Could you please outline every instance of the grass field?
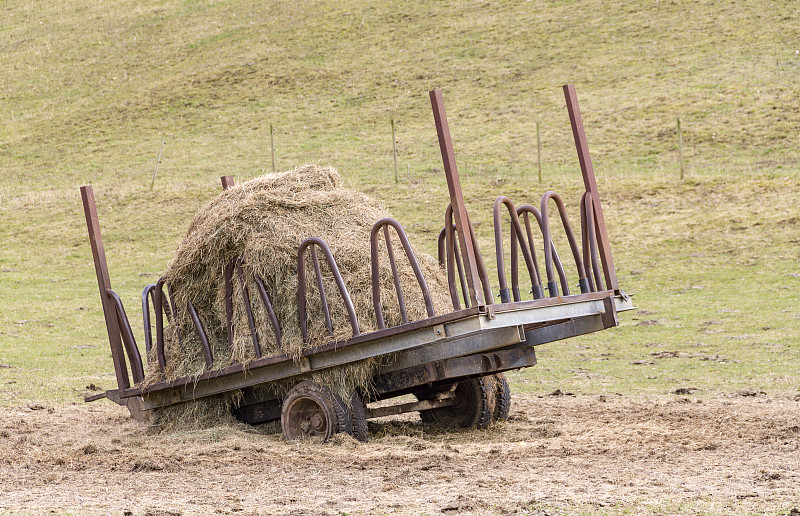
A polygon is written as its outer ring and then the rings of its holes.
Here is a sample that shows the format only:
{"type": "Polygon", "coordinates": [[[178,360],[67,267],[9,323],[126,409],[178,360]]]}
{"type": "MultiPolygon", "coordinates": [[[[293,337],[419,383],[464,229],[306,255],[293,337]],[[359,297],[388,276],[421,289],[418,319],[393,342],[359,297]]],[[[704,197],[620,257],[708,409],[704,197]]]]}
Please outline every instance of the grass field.
{"type": "MultiPolygon", "coordinates": [[[[538,392],[559,389],[583,393],[666,394],[680,387],[694,387],[709,395],[747,389],[794,396],[800,389],[796,373],[800,352],[796,331],[800,314],[797,291],[800,190],[794,177],[720,178],[684,181],[614,178],[602,185],[621,285],[632,293],[639,311],[621,315],[621,329],[540,347],[540,366],[513,376],[522,388],[538,392]]],[[[13,367],[4,369],[3,403],[23,403],[38,399],[75,400],[89,383],[111,387],[113,377],[79,201],[74,194],[69,201],[41,199],[15,208],[15,220],[3,228],[29,243],[7,248],[2,259],[4,297],[2,362],[13,367]]],[[[193,189],[121,192],[97,190],[112,279],[130,310],[135,310],[142,285],[154,280],[167,263],[180,232],[203,200],[216,194],[218,186],[211,184],[193,189]]],[[[413,239],[433,254],[443,200],[447,192],[437,177],[424,185],[367,187],[365,191],[384,200],[405,224],[413,239]]],[[[539,186],[522,180],[510,180],[498,188],[494,179],[476,178],[464,186],[485,254],[491,248],[490,205],[499,190],[520,202],[538,202],[539,186]]],[[[578,178],[550,182],[569,199],[578,199],[578,178]]]]}
{"type": "Polygon", "coordinates": [[[466,198],[485,257],[491,249],[491,202],[502,193],[518,203],[537,204],[544,191],[554,189],[565,197],[575,218],[581,183],[560,85],[576,84],[623,290],[634,293],[638,312],[621,315],[621,328],[539,348],[539,365],[512,376],[515,392],[544,393],[559,389],[579,394],[671,395],[678,388],[698,389],[694,396],[720,397],[745,389],[791,399],[800,394],[800,85],[800,10],[789,2],[581,1],[395,3],[349,2],[260,3],[249,1],[50,2],[43,4],[9,0],[0,25],[0,251],[0,406],[11,407],[37,402],[76,403],[89,383],[112,388],[113,376],[78,190],[80,184],[93,183],[114,286],[134,314],[142,287],[160,275],[195,211],[219,192],[218,176],[232,174],[243,180],[271,170],[269,128],[273,124],[278,171],[309,162],[334,165],[350,186],[382,200],[420,248],[432,253],[446,203],[446,190],[427,91],[443,88],[466,198]],[[390,119],[397,122],[399,182],[394,181],[390,119]],[[686,179],[679,180],[677,117],[681,122],[686,179]],[[537,123],[541,129],[543,182],[537,182],[537,123]],[[166,143],[153,190],[149,186],[162,137],[166,143]]]}

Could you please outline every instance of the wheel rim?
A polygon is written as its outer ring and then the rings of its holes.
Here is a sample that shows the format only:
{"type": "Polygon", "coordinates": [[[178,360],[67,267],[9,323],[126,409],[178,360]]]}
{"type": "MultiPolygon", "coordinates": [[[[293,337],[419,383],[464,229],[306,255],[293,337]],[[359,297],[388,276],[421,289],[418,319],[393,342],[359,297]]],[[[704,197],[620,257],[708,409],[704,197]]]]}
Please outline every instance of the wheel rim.
{"type": "Polygon", "coordinates": [[[287,404],[282,424],[285,436],[290,440],[305,439],[316,439],[327,440],[333,434],[333,418],[325,405],[310,397],[298,397],[287,404]]]}

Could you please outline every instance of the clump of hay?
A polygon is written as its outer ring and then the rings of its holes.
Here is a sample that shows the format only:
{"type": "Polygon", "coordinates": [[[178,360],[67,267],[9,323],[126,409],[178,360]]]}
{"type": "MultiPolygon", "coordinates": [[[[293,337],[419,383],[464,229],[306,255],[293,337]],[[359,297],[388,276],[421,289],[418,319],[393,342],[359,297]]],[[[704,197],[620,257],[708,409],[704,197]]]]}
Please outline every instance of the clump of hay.
{"type": "Polygon", "coordinates": [[[240,391],[216,395],[190,402],[186,402],[153,410],[149,421],[152,428],[157,432],[164,432],[196,430],[222,425],[233,425],[240,424],[233,416],[231,408],[239,399],[240,391]]]}
{"type": "MultiPolygon", "coordinates": [[[[297,253],[301,242],[310,237],[319,237],[329,245],[351,297],[362,333],[377,330],[377,324],[372,302],[369,236],[373,224],[388,214],[378,202],[360,193],[344,188],[339,175],[333,168],[307,165],[288,172],[262,176],[224,191],[197,214],[165,275],[178,313],[175,322],[166,331],[166,379],[199,375],[205,371],[204,353],[186,308],[188,300],[194,305],[207,332],[216,370],[235,363],[248,363],[256,357],[238,278],[234,275],[234,310],[232,347],[227,340],[224,270],[227,264],[239,256],[244,258],[243,268],[263,356],[285,353],[298,358],[301,349],[351,337],[352,333],[345,307],[322,253],[318,253],[333,326],[333,337],[327,332],[310,253],[306,255],[308,342],[302,340],[298,317],[297,253]],[[277,345],[268,314],[258,296],[253,273],[262,279],[273,306],[282,334],[281,346],[277,345]]],[[[375,361],[370,361],[314,372],[313,379],[329,386],[340,394],[366,387],[377,366],[375,361]]],[[[394,232],[390,229],[409,321],[427,318],[425,307],[416,279],[394,232]]],[[[446,276],[435,260],[428,255],[415,253],[430,291],[436,314],[452,311],[446,276]]],[[[402,323],[386,247],[381,234],[380,279],[384,317],[388,328],[402,323]]],[[[162,379],[157,368],[151,368],[143,384],[150,384],[162,379]]]]}

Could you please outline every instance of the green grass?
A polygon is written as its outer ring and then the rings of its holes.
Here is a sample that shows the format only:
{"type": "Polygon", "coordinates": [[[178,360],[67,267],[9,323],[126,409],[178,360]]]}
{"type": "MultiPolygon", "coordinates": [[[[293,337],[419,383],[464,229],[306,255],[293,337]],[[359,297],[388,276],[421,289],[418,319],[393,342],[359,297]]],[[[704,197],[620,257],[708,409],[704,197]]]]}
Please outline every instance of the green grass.
{"type": "Polygon", "coordinates": [[[749,388],[784,396],[797,393],[799,299],[800,214],[800,90],[795,79],[800,68],[798,11],[788,4],[649,2],[463,2],[399,4],[352,2],[280,3],[175,1],[26,3],[7,1],[1,32],[0,121],[0,364],[0,406],[42,400],[73,402],[89,382],[111,388],[113,376],[77,186],[94,183],[114,288],[120,292],[134,320],[141,288],[162,272],[195,210],[218,192],[218,176],[229,173],[244,179],[270,170],[269,124],[274,123],[278,169],[313,161],[336,166],[350,185],[382,200],[407,229],[413,241],[431,253],[447,198],[427,91],[442,86],[467,201],[490,267],[490,207],[497,194],[535,205],[546,188],[560,191],[574,208],[581,184],[560,84],[576,83],[605,207],[621,282],[643,312],[621,315],[622,328],[539,348],[539,366],[513,375],[515,389],[540,393],[560,388],[575,393],[667,394],[679,387],[696,387],[709,396],[749,388]],[[678,181],[676,119],[681,116],[688,180],[678,181]],[[401,184],[393,182],[390,117],[396,119],[401,184]],[[536,183],[536,121],[541,124],[545,183],[536,183]],[[166,142],[154,192],[148,188],[162,136],[166,142]]]}
{"type": "Polygon", "coordinates": [[[161,183],[214,178],[222,171],[253,174],[269,166],[268,123],[275,124],[278,164],[282,168],[313,160],[330,161],[359,183],[387,181],[391,167],[389,118],[397,118],[401,167],[417,177],[439,164],[426,92],[436,86],[444,88],[460,159],[467,171],[503,175],[532,170],[536,162],[535,122],[542,122],[543,158],[548,168],[575,167],[560,84],[576,83],[598,166],[650,174],[677,171],[676,117],[682,117],[687,165],[693,174],[797,169],[798,118],[798,12],[790,6],[763,2],[686,4],[678,2],[629,2],[624,6],[595,0],[577,5],[567,2],[490,3],[461,2],[388,6],[381,3],[313,2],[291,5],[244,2],[69,2],[43,6],[14,1],[7,4],[2,54],[4,102],[0,104],[0,164],[7,178],[0,191],[4,200],[26,191],[73,186],[81,182],[147,184],[162,135],[167,136],[161,183]]]}

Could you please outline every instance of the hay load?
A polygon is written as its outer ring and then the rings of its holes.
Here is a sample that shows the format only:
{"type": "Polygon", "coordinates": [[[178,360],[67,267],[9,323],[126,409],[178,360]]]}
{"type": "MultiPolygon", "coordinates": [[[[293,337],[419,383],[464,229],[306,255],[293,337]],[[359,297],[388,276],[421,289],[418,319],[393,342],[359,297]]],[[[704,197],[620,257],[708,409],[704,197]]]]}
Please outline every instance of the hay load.
{"type": "MultiPolygon", "coordinates": [[[[233,339],[230,347],[227,336],[224,270],[229,262],[241,256],[263,357],[286,352],[297,357],[302,349],[349,338],[352,334],[345,307],[340,298],[331,273],[320,252],[323,282],[329,304],[334,335],[330,336],[325,324],[311,256],[306,257],[309,338],[305,342],[301,335],[298,317],[297,255],[300,244],[309,237],[319,237],[329,245],[353,302],[362,333],[377,330],[377,323],[372,303],[369,235],[374,223],[389,214],[378,202],[361,193],[344,188],[340,176],[333,168],[307,165],[288,172],[267,175],[242,183],[223,192],[197,213],[165,274],[176,307],[185,307],[190,300],[199,314],[208,336],[213,355],[213,369],[254,360],[256,356],[238,281],[234,281],[233,339]],[[266,311],[257,299],[252,273],[261,278],[272,303],[282,335],[279,347],[266,311]]],[[[204,354],[188,312],[179,309],[177,319],[166,331],[166,379],[198,375],[206,370],[204,354]]],[[[371,360],[342,367],[314,372],[313,379],[343,393],[367,386],[377,366],[371,360]]],[[[425,306],[413,272],[404,257],[397,238],[392,238],[410,321],[426,318],[425,306]]],[[[445,274],[433,257],[417,254],[437,314],[449,312],[452,308],[445,274]]],[[[382,242],[380,278],[386,326],[401,324],[387,252],[382,242]]],[[[152,368],[144,382],[148,384],[160,380],[157,368],[152,368]]]]}

